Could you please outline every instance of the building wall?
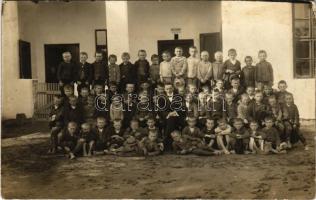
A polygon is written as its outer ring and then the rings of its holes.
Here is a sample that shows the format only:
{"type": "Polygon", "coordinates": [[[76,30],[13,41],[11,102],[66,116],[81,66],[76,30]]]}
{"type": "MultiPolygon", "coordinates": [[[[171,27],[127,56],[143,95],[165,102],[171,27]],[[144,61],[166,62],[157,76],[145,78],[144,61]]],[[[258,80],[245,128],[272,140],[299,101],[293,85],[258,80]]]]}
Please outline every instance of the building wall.
{"type": "Polygon", "coordinates": [[[37,4],[30,2],[23,1],[18,3],[19,16],[20,36],[21,39],[31,42],[33,79],[37,79],[41,82],[45,82],[45,67],[44,44],[80,43],[80,51],[86,51],[89,55],[89,60],[91,63],[94,59],[95,45],[95,29],[106,29],[105,3],[100,1],[90,2],[81,1],[77,2],[73,1],[68,3],[64,2],[40,2],[37,4]]]}
{"type": "Polygon", "coordinates": [[[294,94],[295,102],[298,105],[301,117],[305,119],[315,119],[315,79],[294,79],[293,70],[293,49],[292,26],[292,7],[290,3],[266,2],[244,2],[222,1],[222,34],[224,55],[227,56],[227,50],[231,48],[235,48],[238,54],[238,58],[244,66],[243,58],[247,55],[252,56],[257,63],[257,52],[261,49],[267,50],[269,60],[274,68],[275,88],[278,81],[283,79],[287,81],[288,85],[288,90],[294,94]]]}
{"type": "Polygon", "coordinates": [[[9,1],[5,3],[3,10],[2,23],[2,53],[2,64],[2,86],[1,84],[2,92],[2,118],[3,120],[11,118],[15,118],[17,113],[25,113],[27,117],[31,117],[33,113],[32,80],[23,79],[19,79],[19,67],[18,46],[19,32],[18,23],[17,6],[17,2],[9,1]]]}
{"type": "Polygon", "coordinates": [[[157,42],[159,40],[172,40],[174,36],[171,32],[171,28],[181,28],[181,32],[179,35],[179,39],[194,39],[194,44],[199,48],[199,34],[201,33],[220,32],[221,26],[221,18],[220,1],[201,1],[197,2],[191,1],[149,1],[145,2],[129,1],[128,4],[128,17],[129,39],[129,44],[131,55],[134,61],[137,57],[137,51],[140,49],[146,49],[147,51],[148,57],[158,51],[157,42]]]}

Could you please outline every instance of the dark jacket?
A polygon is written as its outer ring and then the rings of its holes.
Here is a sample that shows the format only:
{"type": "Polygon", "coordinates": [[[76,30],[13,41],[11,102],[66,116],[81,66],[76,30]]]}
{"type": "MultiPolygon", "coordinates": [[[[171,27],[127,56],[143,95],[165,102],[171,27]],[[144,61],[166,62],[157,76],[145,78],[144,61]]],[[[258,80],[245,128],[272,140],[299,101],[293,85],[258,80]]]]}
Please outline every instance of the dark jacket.
{"type": "Polygon", "coordinates": [[[91,83],[93,79],[93,72],[92,65],[89,63],[88,62],[84,63],[85,64],[79,62],[77,65],[77,70],[76,81],[87,82],[91,83]]]}
{"type": "Polygon", "coordinates": [[[103,61],[99,61],[101,62],[96,62],[92,63],[93,79],[95,81],[104,81],[108,80],[108,76],[109,76],[108,70],[107,63],[103,61]]]}
{"type": "Polygon", "coordinates": [[[58,67],[57,73],[57,77],[58,81],[66,82],[64,81],[70,82],[75,80],[76,78],[76,72],[77,68],[75,63],[71,62],[70,63],[62,62],[61,62],[58,67]]]}

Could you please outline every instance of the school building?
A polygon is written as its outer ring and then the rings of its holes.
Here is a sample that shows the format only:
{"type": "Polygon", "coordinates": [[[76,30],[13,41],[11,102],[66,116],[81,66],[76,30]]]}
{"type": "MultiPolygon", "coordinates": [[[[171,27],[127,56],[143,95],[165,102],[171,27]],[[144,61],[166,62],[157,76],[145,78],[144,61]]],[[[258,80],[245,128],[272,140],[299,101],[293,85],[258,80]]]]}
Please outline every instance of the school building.
{"type": "Polygon", "coordinates": [[[211,54],[217,50],[222,50],[226,60],[228,49],[233,48],[237,49],[238,59],[243,63],[244,56],[251,55],[257,62],[257,52],[262,49],[268,51],[268,60],[273,64],[275,83],[283,79],[288,82],[288,90],[294,94],[295,101],[299,108],[301,119],[315,119],[316,27],[315,15],[313,15],[312,6],[308,4],[295,4],[279,2],[237,1],[109,1],[34,1],[11,1],[3,2],[2,9],[2,115],[3,119],[15,118],[17,113],[25,113],[27,117],[32,117],[36,109],[37,95],[34,84],[39,83],[48,84],[56,82],[55,74],[57,65],[61,60],[61,52],[68,49],[72,52],[74,59],[78,59],[79,51],[86,51],[89,55],[88,61],[92,62],[94,52],[98,49],[102,49],[111,54],[116,54],[120,60],[121,53],[126,51],[131,53],[131,62],[135,61],[138,49],[146,49],[148,56],[179,45],[185,48],[193,44],[200,50],[208,50],[211,54]]]}

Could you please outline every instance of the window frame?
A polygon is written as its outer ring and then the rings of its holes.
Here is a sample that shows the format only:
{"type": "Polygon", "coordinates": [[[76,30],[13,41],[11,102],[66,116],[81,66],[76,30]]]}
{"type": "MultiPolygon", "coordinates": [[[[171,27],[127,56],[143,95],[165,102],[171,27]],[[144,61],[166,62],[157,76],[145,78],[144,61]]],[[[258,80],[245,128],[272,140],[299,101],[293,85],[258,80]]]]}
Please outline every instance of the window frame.
{"type": "Polygon", "coordinates": [[[315,32],[313,36],[313,25],[314,27],[313,21],[313,17],[315,18],[311,4],[309,4],[310,8],[309,10],[309,14],[308,18],[296,18],[295,15],[295,4],[300,4],[298,3],[293,3],[292,6],[292,29],[293,49],[293,73],[294,79],[315,79],[316,75],[316,34],[315,32]],[[310,35],[308,36],[303,36],[297,37],[295,31],[296,26],[295,28],[296,21],[300,21],[298,20],[308,20],[309,24],[309,31],[310,35]],[[297,52],[296,46],[296,42],[299,41],[308,41],[309,43],[309,57],[307,58],[297,58],[296,55],[296,50],[297,52]],[[302,61],[303,60],[308,60],[309,62],[309,74],[307,75],[299,75],[297,72],[297,68],[296,66],[298,61],[302,61]]]}

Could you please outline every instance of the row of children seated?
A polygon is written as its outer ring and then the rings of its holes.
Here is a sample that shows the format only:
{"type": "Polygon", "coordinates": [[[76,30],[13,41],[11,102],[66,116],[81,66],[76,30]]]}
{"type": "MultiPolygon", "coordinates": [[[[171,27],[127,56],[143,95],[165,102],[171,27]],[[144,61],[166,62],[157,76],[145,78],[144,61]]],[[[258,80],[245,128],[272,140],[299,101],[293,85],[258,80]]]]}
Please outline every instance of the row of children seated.
{"type": "Polygon", "coordinates": [[[135,83],[127,83],[125,93],[120,93],[116,83],[110,81],[109,88],[105,93],[102,85],[95,84],[93,92],[87,87],[82,86],[79,97],[74,96],[72,86],[66,85],[64,89],[65,96],[58,95],[54,96],[54,104],[52,109],[50,125],[51,129],[51,146],[48,152],[53,153],[60,151],[66,152],[70,158],[81,155],[87,156],[100,153],[120,155],[157,155],[167,151],[174,151],[180,154],[214,155],[236,153],[240,154],[247,153],[283,153],[298,141],[302,142],[307,150],[308,148],[305,139],[299,130],[299,113],[297,107],[294,103],[293,95],[287,91],[287,85],[285,81],[278,82],[278,92],[268,85],[263,85],[263,91],[256,89],[252,86],[247,86],[246,91],[241,87],[239,76],[233,76],[229,82],[231,85],[230,89],[225,89],[223,80],[213,80],[214,84],[210,83],[201,85],[200,89],[193,83],[189,83],[187,89],[182,92],[180,85],[169,83],[158,83],[153,92],[148,81],[143,81],[140,85],[140,89],[137,94],[135,83]]]}

